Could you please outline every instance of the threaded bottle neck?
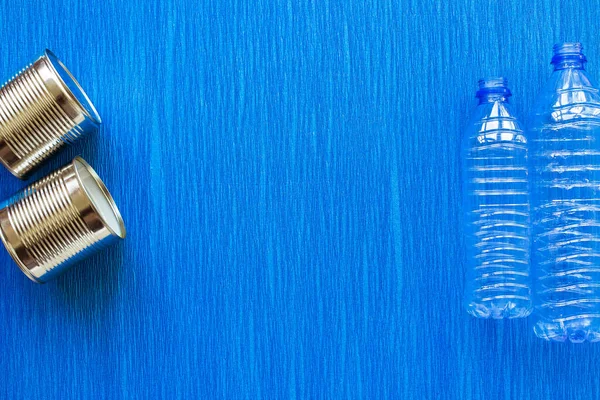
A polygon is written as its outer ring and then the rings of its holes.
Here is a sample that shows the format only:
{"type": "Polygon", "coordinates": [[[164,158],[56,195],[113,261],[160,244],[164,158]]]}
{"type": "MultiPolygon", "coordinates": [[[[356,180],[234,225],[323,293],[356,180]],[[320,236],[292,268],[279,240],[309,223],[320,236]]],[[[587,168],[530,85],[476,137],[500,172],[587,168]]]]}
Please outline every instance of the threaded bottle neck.
{"type": "Polygon", "coordinates": [[[570,68],[577,69],[584,69],[584,65],[588,61],[583,53],[583,47],[581,43],[577,42],[566,42],[562,43],[554,44],[553,50],[554,54],[551,62],[554,66],[555,70],[570,68]]]}
{"type": "Polygon", "coordinates": [[[508,87],[508,82],[506,78],[500,77],[483,78],[479,80],[479,89],[476,94],[476,97],[479,98],[479,104],[487,103],[488,102],[503,101],[507,102],[509,97],[512,95],[510,90],[508,87]]]}

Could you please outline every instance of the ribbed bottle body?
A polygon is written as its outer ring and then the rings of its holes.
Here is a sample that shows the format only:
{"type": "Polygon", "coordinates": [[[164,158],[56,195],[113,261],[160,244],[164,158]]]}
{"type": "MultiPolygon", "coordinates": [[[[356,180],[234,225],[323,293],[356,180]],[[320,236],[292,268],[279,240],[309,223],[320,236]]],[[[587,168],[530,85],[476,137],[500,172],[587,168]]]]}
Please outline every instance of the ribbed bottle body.
{"type": "Polygon", "coordinates": [[[536,313],[535,332],[537,336],[548,340],[580,342],[600,340],[600,98],[598,91],[590,81],[581,62],[556,70],[533,108],[528,134],[530,141],[531,178],[533,226],[533,249],[532,256],[536,313]]]}
{"type": "Polygon", "coordinates": [[[477,107],[475,114],[464,134],[462,151],[463,165],[463,196],[464,228],[466,235],[466,253],[467,267],[465,297],[465,306],[468,313],[479,318],[515,318],[528,316],[532,309],[530,270],[530,244],[529,235],[530,225],[528,179],[528,142],[505,97],[485,101],[477,107]]]}

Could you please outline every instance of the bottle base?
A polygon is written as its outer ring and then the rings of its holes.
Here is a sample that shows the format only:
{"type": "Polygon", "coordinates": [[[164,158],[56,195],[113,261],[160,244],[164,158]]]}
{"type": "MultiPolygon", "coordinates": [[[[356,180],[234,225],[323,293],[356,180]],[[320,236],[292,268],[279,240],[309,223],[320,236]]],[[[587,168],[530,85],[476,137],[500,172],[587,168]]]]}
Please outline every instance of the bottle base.
{"type": "Polygon", "coordinates": [[[563,342],[569,341],[573,343],[594,342],[600,341],[600,318],[584,318],[566,322],[554,322],[538,321],[534,327],[534,331],[537,337],[548,341],[563,342]]]}
{"type": "Polygon", "coordinates": [[[471,303],[467,304],[467,312],[471,315],[477,318],[488,319],[504,319],[523,318],[528,316],[532,313],[532,308],[530,304],[524,304],[521,302],[515,302],[510,299],[506,299],[503,301],[496,300],[492,302],[484,303],[471,303]]]}

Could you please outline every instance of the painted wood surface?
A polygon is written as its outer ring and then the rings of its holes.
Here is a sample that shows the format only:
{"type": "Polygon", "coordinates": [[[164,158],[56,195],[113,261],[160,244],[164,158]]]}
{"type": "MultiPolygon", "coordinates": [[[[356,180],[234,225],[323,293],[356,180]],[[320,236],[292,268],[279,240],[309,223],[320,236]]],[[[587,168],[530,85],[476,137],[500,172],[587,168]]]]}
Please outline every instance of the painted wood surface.
{"type": "MultiPolygon", "coordinates": [[[[478,77],[503,74],[509,78],[517,111],[524,113],[550,72],[551,47],[556,40],[582,40],[592,76],[600,76],[600,10],[593,1],[425,1],[403,0],[290,1],[192,0],[172,1],[20,2],[0,1],[0,73],[6,80],[49,47],[74,71],[104,119],[103,131],[61,154],[35,175],[39,178],[79,153],[98,170],[120,206],[128,228],[127,241],[86,261],[55,282],[40,287],[28,281],[3,251],[0,257],[0,398],[249,398],[598,399],[600,345],[552,345],[535,338],[527,321],[493,323],[470,319],[461,309],[463,253],[459,225],[459,136],[471,107],[478,77]]],[[[0,171],[0,195],[6,197],[24,185],[4,170],[0,171]]]]}

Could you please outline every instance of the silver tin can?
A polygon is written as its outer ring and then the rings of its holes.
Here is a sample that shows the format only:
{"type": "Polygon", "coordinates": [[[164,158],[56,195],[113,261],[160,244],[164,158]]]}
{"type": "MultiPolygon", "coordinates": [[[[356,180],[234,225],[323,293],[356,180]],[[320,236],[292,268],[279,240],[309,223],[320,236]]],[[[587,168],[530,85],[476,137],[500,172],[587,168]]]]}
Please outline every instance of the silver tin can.
{"type": "Polygon", "coordinates": [[[110,194],[94,170],[81,157],[76,157],[71,163],[29,186],[4,203],[0,211],[0,237],[11,256],[25,274],[31,279],[40,283],[46,282],[61,273],[77,261],[125,237],[126,231],[123,220],[110,194]]]}
{"type": "Polygon", "coordinates": [[[46,50],[43,56],[10,80],[0,88],[0,160],[12,174],[22,179],[27,177],[29,173],[64,146],[78,140],[82,135],[98,130],[101,119],[92,103],[77,81],[60,60],[51,51],[46,50]]]}

